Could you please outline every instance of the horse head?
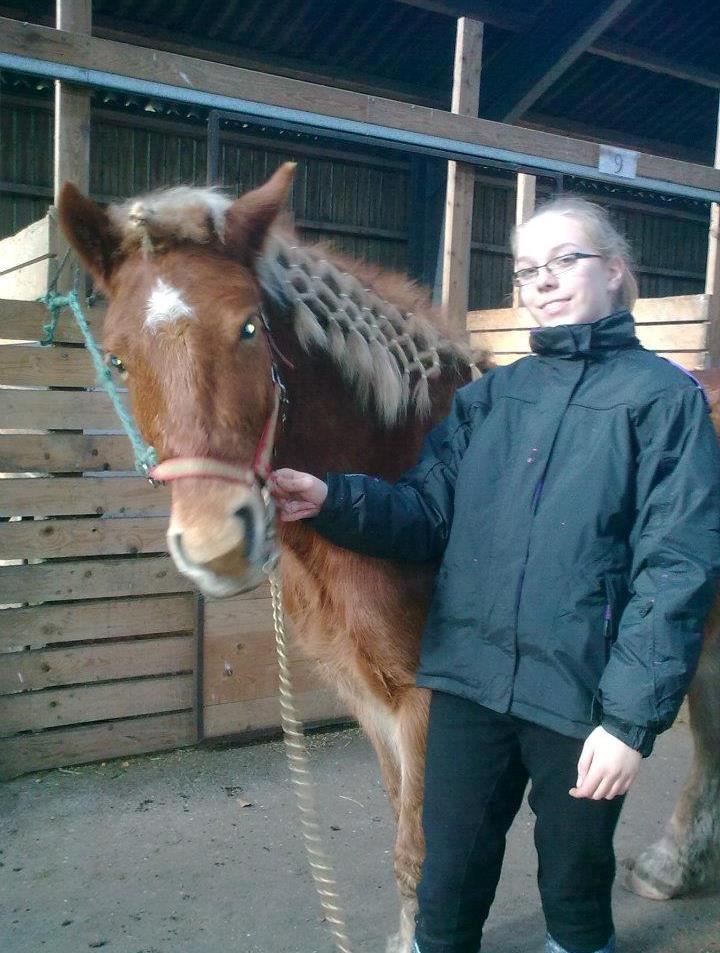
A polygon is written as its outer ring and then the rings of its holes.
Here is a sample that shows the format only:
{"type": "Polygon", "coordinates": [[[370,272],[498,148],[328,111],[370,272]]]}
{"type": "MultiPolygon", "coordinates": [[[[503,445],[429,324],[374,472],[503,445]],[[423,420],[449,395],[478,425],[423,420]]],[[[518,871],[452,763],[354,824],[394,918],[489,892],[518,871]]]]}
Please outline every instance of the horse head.
{"type": "Polygon", "coordinates": [[[69,241],[109,301],[103,336],[105,357],[127,384],[134,417],[145,440],[155,448],[160,462],[153,476],[171,484],[172,504],[167,538],[170,552],[178,568],[210,596],[230,596],[259,585],[264,565],[275,556],[272,503],[264,488],[278,413],[278,385],[262,312],[261,295],[254,268],[268,232],[285,199],[295,166],[287,162],[261,187],[233,202],[214,190],[172,189],[104,210],[67,183],[58,202],[61,225],[69,241]]]}

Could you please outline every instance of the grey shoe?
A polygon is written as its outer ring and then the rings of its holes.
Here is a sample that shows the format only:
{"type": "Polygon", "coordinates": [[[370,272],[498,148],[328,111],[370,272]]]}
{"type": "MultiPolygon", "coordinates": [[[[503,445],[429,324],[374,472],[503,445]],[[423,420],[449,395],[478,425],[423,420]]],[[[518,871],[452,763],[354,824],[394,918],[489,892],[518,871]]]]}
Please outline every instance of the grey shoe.
{"type": "MultiPolygon", "coordinates": [[[[545,949],[545,953],[570,953],[558,943],[554,939],[550,934],[546,933],[545,949]]],[[[606,945],[597,951],[595,953],[616,953],[616,942],[615,935],[613,934],[606,945]]]]}

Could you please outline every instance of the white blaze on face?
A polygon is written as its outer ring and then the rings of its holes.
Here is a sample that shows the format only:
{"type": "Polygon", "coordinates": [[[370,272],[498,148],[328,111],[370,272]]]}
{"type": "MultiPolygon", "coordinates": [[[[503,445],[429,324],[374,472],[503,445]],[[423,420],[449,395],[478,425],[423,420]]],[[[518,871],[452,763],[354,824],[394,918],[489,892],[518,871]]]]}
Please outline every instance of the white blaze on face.
{"type": "Polygon", "coordinates": [[[158,277],[147,302],[145,326],[149,331],[153,332],[163,325],[171,324],[183,320],[189,320],[195,317],[194,311],[183,299],[179,290],[168,285],[158,277]]]}

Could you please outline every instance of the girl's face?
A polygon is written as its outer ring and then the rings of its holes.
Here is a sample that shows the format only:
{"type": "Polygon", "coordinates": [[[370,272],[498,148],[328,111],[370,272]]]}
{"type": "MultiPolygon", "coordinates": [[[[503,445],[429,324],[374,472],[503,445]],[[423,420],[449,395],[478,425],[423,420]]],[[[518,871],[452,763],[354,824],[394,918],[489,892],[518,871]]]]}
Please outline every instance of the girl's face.
{"type": "Polygon", "coordinates": [[[590,323],[608,315],[614,310],[614,299],[623,279],[623,264],[621,259],[586,258],[578,260],[569,268],[556,275],[543,266],[551,259],[574,252],[595,253],[579,221],[569,214],[548,212],[531,219],[517,232],[515,269],[539,267],[537,277],[520,287],[521,302],[540,326],[548,326],[590,323]]]}

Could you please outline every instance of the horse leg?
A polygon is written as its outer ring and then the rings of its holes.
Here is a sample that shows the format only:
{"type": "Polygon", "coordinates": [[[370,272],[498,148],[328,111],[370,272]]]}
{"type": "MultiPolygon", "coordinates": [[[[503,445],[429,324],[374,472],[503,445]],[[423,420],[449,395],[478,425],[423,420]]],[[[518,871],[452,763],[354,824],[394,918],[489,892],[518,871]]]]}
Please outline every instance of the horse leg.
{"type": "Polygon", "coordinates": [[[429,692],[423,689],[413,688],[407,691],[400,704],[397,715],[397,733],[401,770],[400,806],[394,856],[394,867],[401,907],[399,932],[388,940],[386,953],[410,953],[413,939],[417,906],[416,890],[420,875],[420,870],[424,854],[424,838],[422,828],[422,807],[425,751],[429,702],[429,692]]]}
{"type": "Polygon", "coordinates": [[[712,880],[720,871],[720,606],[716,605],[707,626],[705,642],[698,669],[689,694],[690,721],[694,742],[694,758],[690,774],[662,837],[640,855],[624,884],[631,890],[649,899],[664,900],[684,894],[712,880]]]}

